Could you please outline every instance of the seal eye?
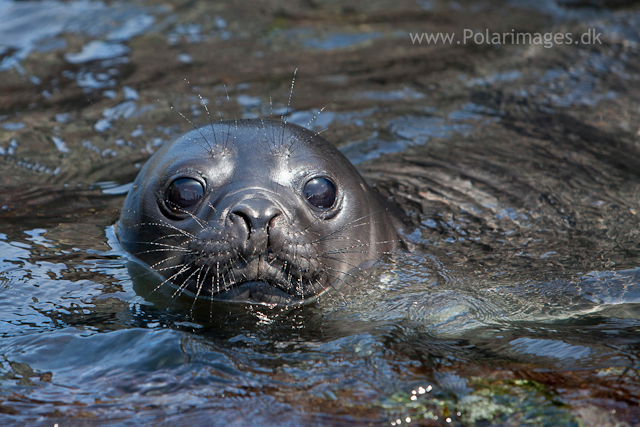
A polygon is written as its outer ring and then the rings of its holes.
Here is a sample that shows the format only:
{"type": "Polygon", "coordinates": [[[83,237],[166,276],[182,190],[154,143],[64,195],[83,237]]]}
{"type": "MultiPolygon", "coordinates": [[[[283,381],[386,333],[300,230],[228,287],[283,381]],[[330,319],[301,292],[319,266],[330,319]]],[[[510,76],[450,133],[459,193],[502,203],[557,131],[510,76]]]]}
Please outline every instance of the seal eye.
{"type": "Polygon", "coordinates": [[[336,199],[336,188],[333,182],[325,177],[318,177],[310,180],[305,184],[304,191],[304,195],[310,205],[316,208],[323,209],[328,209],[332,207],[336,199]]]}
{"type": "Polygon", "coordinates": [[[167,206],[175,210],[177,210],[189,208],[197,204],[204,194],[204,187],[199,181],[191,178],[180,178],[173,181],[168,187],[166,195],[166,202],[167,206]]]}

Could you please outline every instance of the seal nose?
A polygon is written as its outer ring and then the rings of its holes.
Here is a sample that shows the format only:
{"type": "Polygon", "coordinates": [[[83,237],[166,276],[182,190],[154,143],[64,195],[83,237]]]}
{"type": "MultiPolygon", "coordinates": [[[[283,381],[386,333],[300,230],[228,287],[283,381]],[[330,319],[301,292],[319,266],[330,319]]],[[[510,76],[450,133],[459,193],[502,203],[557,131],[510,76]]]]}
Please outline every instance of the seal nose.
{"type": "Polygon", "coordinates": [[[281,209],[271,201],[261,198],[254,199],[247,199],[239,203],[231,210],[230,215],[235,215],[241,217],[245,222],[250,234],[262,231],[268,233],[268,228],[271,221],[278,216],[282,214],[281,209]]]}

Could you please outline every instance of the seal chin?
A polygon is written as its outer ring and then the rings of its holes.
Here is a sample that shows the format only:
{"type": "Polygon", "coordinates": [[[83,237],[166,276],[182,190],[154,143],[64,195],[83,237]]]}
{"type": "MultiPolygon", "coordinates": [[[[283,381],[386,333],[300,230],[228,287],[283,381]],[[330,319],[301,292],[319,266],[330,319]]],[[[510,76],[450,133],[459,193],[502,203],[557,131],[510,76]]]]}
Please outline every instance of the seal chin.
{"type": "Polygon", "coordinates": [[[216,268],[216,263],[204,261],[201,266],[185,271],[183,277],[176,277],[174,286],[187,290],[195,295],[209,297],[214,300],[266,303],[291,304],[302,303],[308,298],[321,293],[322,289],[317,289],[315,284],[326,282],[322,279],[319,271],[313,272],[303,271],[300,266],[304,261],[299,258],[284,260],[264,254],[248,260],[237,260],[233,265],[228,265],[223,268],[216,268]]]}
{"type": "Polygon", "coordinates": [[[225,301],[245,303],[275,305],[282,305],[286,306],[304,303],[304,299],[290,294],[266,282],[258,281],[250,281],[245,283],[235,286],[230,289],[219,292],[213,295],[213,299],[221,301],[225,301]]]}

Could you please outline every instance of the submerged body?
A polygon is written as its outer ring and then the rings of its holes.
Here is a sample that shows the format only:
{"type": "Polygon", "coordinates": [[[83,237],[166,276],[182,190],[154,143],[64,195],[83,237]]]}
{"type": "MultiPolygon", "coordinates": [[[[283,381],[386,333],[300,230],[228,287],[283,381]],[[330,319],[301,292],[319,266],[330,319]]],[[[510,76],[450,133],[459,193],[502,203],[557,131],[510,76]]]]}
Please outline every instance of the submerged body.
{"type": "Polygon", "coordinates": [[[189,292],[199,297],[246,302],[286,305],[300,303],[342,285],[366,264],[370,264],[399,245],[396,222],[379,196],[365,182],[350,162],[334,147],[318,135],[298,126],[272,120],[240,120],[219,122],[191,131],[160,149],[142,169],[126,199],[116,230],[120,242],[125,249],[162,276],[180,292],[189,292]]]}

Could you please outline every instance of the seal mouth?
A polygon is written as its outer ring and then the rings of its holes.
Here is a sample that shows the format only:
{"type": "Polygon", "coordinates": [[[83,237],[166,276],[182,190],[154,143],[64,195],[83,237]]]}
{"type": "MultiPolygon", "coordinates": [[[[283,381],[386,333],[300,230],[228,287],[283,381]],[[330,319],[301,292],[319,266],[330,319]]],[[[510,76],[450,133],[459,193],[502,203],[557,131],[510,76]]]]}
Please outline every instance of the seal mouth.
{"type": "MultiPolygon", "coordinates": [[[[310,274],[302,270],[297,266],[278,259],[267,260],[263,255],[247,262],[238,262],[222,268],[204,265],[196,268],[208,271],[205,278],[197,279],[198,274],[189,273],[188,286],[191,292],[200,287],[199,295],[206,294],[213,300],[290,305],[304,302],[308,298],[318,294],[317,284],[321,283],[316,274],[310,274]]],[[[320,289],[320,293],[325,289],[320,289]]]]}
{"type": "Polygon", "coordinates": [[[246,302],[271,304],[284,305],[288,305],[297,303],[301,303],[305,300],[298,296],[292,295],[271,284],[264,281],[251,281],[243,283],[237,284],[227,290],[223,290],[212,295],[212,299],[223,301],[246,302]]]}

